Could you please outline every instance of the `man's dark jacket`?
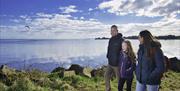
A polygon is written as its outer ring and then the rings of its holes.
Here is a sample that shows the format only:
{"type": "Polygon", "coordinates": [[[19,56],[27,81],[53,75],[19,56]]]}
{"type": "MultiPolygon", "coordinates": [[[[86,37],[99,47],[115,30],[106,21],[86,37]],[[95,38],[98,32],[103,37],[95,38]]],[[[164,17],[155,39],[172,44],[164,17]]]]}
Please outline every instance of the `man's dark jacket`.
{"type": "Polygon", "coordinates": [[[119,61],[118,63],[119,59],[119,54],[122,48],[122,43],[124,40],[121,33],[118,33],[117,35],[110,38],[108,46],[107,56],[108,60],[108,64],[112,66],[118,66],[118,65],[119,61]]]}

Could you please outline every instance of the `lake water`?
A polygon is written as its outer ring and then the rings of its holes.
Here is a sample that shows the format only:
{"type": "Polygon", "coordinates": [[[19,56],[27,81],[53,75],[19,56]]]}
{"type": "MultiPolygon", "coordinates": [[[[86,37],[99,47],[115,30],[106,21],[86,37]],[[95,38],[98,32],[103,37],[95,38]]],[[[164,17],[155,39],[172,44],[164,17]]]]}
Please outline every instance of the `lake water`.
{"type": "MultiPolygon", "coordinates": [[[[83,66],[99,67],[99,66],[107,64],[106,53],[107,52],[108,40],[104,40],[84,39],[70,39],[50,40],[2,40],[1,38],[0,43],[0,65],[5,64],[18,69],[23,69],[36,68],[45,71],[50,71],[56,67],[61,66],[68,68],[72,63],[79,64],[83,66]]],[[[163,53],[169,57],[176,57],[180,58],[180,40],[159,40],[161,41],[163,53]]],[[[137,40],[130,40],[132,43],[135,52],[137,52],[139,41],[137,40]]]]}

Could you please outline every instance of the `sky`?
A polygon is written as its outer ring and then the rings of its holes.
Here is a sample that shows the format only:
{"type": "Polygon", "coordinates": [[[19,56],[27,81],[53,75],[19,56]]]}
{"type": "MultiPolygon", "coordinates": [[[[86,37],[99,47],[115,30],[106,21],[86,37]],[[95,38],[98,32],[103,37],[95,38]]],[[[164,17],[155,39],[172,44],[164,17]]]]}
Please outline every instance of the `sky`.
{"type": "Polygon", "coordinates": [[[119,32],[126,36],[138,35],[139,32],[147,28],[154,36],[165,35],[180,35],[180,0],[0,0],[0,38],[3,39],[79,39],[101,37],[110,37],[110,29],[111,25],[117,25],[119,32]]]}

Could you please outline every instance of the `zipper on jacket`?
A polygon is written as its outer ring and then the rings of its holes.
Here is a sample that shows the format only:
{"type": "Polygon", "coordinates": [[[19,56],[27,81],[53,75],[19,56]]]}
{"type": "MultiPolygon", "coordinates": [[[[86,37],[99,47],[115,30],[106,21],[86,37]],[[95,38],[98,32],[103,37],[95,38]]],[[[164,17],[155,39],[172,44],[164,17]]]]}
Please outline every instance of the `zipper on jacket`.
{"type": "Polygon", "coordinates": [[[122,61],[121,68],[121,76],[122,74],[123,63],[122,61]]]}
{"type": "Polygon", "coordinates": [[[140,62],[141,60],[140,65],[140,82],[142,82],[142,62],[143,52],[141,50],[142,55],[141,53],[140,62]]]}

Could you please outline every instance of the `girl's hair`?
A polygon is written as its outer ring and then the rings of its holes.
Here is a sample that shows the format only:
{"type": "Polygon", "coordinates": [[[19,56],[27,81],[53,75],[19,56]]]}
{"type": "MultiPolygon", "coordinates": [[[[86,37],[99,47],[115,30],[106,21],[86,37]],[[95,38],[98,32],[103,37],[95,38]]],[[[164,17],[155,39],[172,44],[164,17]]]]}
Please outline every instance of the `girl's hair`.
{"type": "Polygon", "coordinates": [[[127,44],[127,54],[129,58],[130,56],[131,61],[135,63],[135,61],[136,57],[132,47],[131,44],[131,42],[127,40],[124,40],[126,41],[122,41],[127,44]]]}
{"type": "Polygon", "coordinates": [[[148,30],[144,30],[140,32],[139,35],[141,37],[143,37],[143,44],[146,50],[147,50],[146,54],[147,56],[152,58],[153,57],[156,50],[156,48],[151,46],[154,45],[152,44],[159,45],[160,48],[161,46],[160,41],[159,43],[155,37],[153,37],[153,36],[148,30]]]}

